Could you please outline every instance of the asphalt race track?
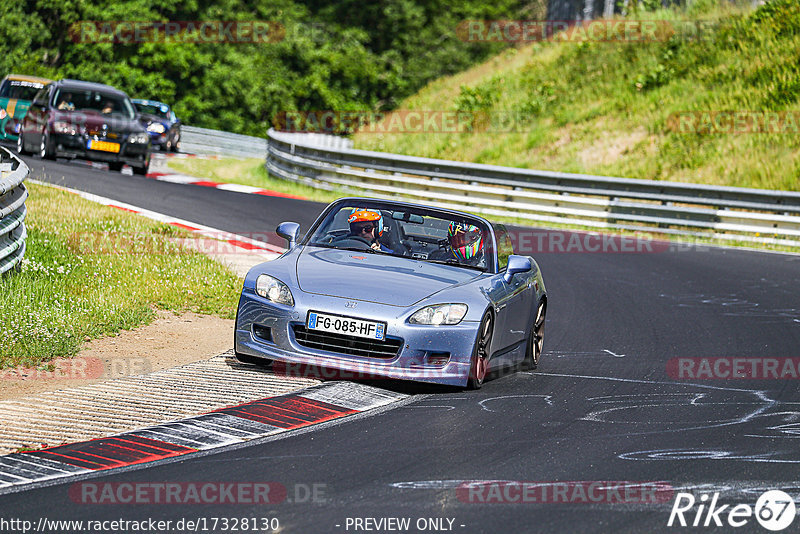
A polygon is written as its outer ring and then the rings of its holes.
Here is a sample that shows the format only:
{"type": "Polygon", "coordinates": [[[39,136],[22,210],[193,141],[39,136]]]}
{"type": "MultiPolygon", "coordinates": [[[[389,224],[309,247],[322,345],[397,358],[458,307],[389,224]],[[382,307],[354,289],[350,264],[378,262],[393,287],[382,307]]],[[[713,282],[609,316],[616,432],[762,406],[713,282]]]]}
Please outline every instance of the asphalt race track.
{"type": "MultiPolygon", "coordinates": [[[[733,504],[754,505],[764,491],[782,488],[797,501],[800,493],[800,396],[797,379],[710,379],[705,375],[678,376],[676,358],[800,358],[800,256],[704,247],[657,247],[651,252],[546,252],[537,254],[549,294],[544,354],[539,370],[496,377],[477,392],[387,382],[379,385],[415,395],[410,401],[382,412],[219,452],[89,479],[84,482],[276,482],[287,488],[287,499],[273,504],[86,504],[68,493],[73,481],[0,496],[0,508],[22,519],[144,519],[277,518],[282,532],[450,531],[459,532],[619,532],[704,531],[705,511],[694,528],[697,504],[684,514],[689,527],[667,527],[677,493],[687,491],[707,506],[718,492],[716,506],[730,505],[718,516],[724,526],[713,531],[766,532],[752,516],[741,529],[726,523],[733,504]],[[404,529],[387,518],[408,518],[410,527],[404,529]],[[577,490],[593,487],[592,498],[577,490]],[[645,490],[660,487],[654,499],[645,490]],[[514,485],[513,481],[540,483],[526,486],[514,485]],[[534,489],[523,497],[521,488],[534,489]]],[[[72,187],[231,232],[270,232],[282,220],[296,220],[306,229],[322,206],[314,203],[168,183],[64,163],[26,158],[36,179],[72,187]]],[[[797,532],[800,518],[786,532],[797,532]]]]}

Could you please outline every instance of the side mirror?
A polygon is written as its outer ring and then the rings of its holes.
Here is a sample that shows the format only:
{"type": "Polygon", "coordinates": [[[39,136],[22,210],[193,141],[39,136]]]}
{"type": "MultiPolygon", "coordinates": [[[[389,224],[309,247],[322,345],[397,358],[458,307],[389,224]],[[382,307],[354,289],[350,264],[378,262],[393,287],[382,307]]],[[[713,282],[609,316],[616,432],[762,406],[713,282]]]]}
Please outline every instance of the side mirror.
{"type": "Polygon", "coordinates": [[[284,222],[279,224],[276,230],[277,234],[288,241],[288,248],[291,249],[296,243],[298,233],[300,226],[297,222],[284,222]]]}
{"type": "Polygon", "coordinates": [[[502,278],[506,283],[510,283],[514,275],[518,273],[527,272],[533,268],[530,260],[528,257],[516,255],[510,255],[508,259],[508,263],[506,271],[502,278]]]}

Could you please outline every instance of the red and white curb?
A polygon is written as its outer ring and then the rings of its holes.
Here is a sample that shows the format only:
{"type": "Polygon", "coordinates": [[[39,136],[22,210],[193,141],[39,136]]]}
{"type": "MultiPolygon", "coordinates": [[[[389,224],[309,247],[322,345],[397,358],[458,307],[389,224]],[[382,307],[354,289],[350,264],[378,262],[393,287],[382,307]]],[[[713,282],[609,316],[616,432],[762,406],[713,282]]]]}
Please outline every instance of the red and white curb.
{"type": "Polygon", "coordinates": [[[362,384],[346,382],[330,382],[301,391],[257,400],[221,409],[205,414],[107,437],[32,451],[16,453],[0,457],[0,493],[13,491],[25,485],[151,462],[218,448],[266,437],[376,409],[406,399],[408,395],[388,391],[362,384]]]}
{"type": "Polygon", "coordinates": [[[191,231],[201,236],[225,241],[232,246],[249,251],[273,254],[282,254],[286,249],[260,241],[193,222],[163,214],[143,208],[90,193],[62,186],[30,179],[26,182],[54,188],[77,195],[87,200],[143,216],[147,218],[191,231]]]}
{"type": "Polygon", "coordinates": [[[175,173],[152,172],[147,174],[147,177],[161,181],[188,185],[192,185],[208,187],[229,191],[248,194],[255,194],[267,196],[305,200],[305,197],[298,196],[246,185],[227,183],[221,183],[198,178],[193,176],[175,173]]]}

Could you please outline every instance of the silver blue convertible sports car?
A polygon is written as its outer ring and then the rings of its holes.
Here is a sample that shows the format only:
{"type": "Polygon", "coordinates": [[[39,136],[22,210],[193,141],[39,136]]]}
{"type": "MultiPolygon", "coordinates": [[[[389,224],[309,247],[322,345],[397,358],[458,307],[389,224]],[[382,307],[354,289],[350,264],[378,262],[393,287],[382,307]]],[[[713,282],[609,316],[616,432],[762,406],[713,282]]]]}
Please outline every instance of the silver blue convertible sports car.
{"type": "Polygon", "coordinates": [[[299,224],[283,222],[276,231],[289,242],[289,250],[277,259],[255,266],[246,276],[238,308],[234,344],[237,359],[250,363],[282,361],[368,375],[479,388],[490,371],[519,367],[536,368],[542,351],[547,296],[539,267],[531,257],[515,255],[507,228],[470,214],[401,202],[347,197],[330,204],[298,243],[299,224]]]}

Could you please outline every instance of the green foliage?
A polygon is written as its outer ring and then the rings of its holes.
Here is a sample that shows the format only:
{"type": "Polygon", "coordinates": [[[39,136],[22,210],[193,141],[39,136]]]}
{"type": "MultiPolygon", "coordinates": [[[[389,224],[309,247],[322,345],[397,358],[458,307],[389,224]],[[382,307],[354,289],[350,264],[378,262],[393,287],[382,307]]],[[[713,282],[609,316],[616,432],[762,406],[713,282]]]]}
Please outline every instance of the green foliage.
{"type": "Polygon", "coordinates": [[[135,96],[172,102],[178,116],[188,124],[263,136],[279,111],[356,110],[386,110],[436,77],[462,70],[498,50],[501,45],[464,42],[457,37],[455,27],[465,19],[516,18],[523,3],[518,0],[501,0],[488,6],[479,0],[444,1],[394,0],[363,4],[360,0],[347,0],[333,4],[316,0],[249,1],[245,0],[188,1],[163,4],[157,0],[19,0],[0,3],[0,73],[17,72],[58,78],[67,77],[109,83],[135,96]],[[270,21],[282,25],[284,38],[268,43],[224,42],[83,42],[95,35],[82,24],[90,21],[270,21]]]}
{"type": "Polygon", "coordinates": [[[493,79],[474,88],[462,85],[460,88],[460,93],[455,102],[456,111],[483,111],[491,109],[497,100],[498,94],[498,85],[497,80],[493,79]]]}

